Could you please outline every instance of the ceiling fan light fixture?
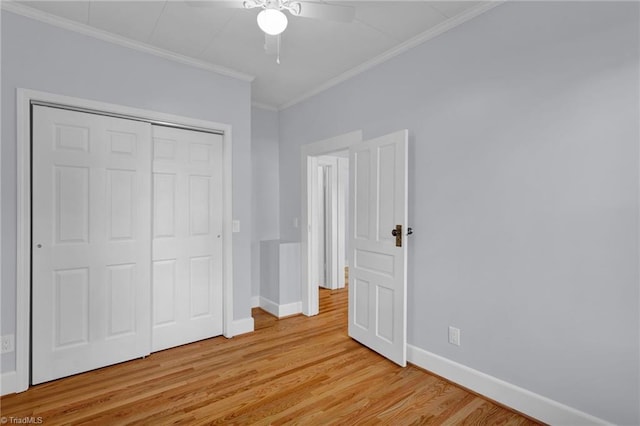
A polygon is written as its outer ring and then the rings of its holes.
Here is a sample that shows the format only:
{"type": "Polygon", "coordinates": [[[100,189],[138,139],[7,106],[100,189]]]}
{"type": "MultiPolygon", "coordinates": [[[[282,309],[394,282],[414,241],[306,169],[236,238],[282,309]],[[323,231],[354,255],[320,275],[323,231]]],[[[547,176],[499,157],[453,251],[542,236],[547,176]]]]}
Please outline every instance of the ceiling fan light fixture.
{"type": "Polygon", "coordinates": [[[276,9],[269,8],[263,10],[259,13],[257,17],[257,21],[258,25],[262,31],[269,35],[273,35],[273,36],[281,34],[286,28],[288,24],[288,20],[285,14],[281,11],[276,9]]]}

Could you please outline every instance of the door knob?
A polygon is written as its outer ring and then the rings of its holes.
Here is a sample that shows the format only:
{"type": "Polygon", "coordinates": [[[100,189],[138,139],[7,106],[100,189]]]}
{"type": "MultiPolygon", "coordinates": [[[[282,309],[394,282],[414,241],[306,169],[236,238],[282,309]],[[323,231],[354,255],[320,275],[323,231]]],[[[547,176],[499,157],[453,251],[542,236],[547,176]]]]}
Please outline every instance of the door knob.
{"type": "Polygon", "coordinates": [[[396,247],[402,247],[402,225],[396,225],[395,229],[393,229],[391,233],[395,238],[396,239],[395,243],[396,247]]]}

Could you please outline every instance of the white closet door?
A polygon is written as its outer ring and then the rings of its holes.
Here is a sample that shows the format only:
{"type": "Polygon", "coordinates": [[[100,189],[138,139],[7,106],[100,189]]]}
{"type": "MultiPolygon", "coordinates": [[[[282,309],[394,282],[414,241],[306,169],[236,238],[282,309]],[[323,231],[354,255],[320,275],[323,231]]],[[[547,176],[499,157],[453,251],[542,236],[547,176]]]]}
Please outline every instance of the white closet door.
{"type": "Polygon", "coordinates": [[[221,135],[157,126],[153,126],[153,286],[153,313],[152,352],[208,338],[222,334],[223,318],[222,275],[222,159],[223,139],[221,135]]]}
{"type": "Polygon", "coordinates": [[[150,349],[151,169],[151,125],[145,123],[53,108],[35,106],[33,110],[32,295],[32,384],[39,383],[147,355],[150,349]]]}

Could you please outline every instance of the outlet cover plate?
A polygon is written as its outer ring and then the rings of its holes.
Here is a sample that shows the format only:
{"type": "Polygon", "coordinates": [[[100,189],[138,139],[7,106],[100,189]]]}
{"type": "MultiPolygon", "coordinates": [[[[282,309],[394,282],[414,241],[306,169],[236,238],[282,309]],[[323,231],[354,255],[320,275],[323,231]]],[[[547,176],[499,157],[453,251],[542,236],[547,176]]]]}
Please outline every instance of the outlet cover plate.
{"type": "Polygon", "coordinates": [[[14,339],[14,335],[6,335],[1,337],[0,343],[0,354],[9,353],[14,351],[15,349],[14,339]]]}
{"type": "Polygon", "coordinates": [[[457,345],[455,346],[460,346],[460,329],[455,327],[449,326],[448,340],[450,344],[457,345]]]}

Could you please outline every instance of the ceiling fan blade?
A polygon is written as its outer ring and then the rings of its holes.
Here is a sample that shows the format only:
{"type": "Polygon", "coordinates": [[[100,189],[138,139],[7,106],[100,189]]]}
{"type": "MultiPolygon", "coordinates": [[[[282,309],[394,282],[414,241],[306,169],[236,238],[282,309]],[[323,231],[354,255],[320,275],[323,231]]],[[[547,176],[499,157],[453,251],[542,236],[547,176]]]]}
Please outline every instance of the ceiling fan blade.
{"type": "MultiPolygon", "coordinates": [[[[352,22],[355,17],[355,11],[354,7],[329,4],[300,1],[300,11],[297,16],[309,18],[329,20],[341,22],[352,22]]],[[[293,10],[291,14],[295,14],[293,10]]]]}
{"type": "Polygon", "coordinates": [[[265,35],[265,42],[264,46],[266,54],[271,55],[276,55],[278,52],[278,44],[280,36],[281,35],[274,36],[266,34],[265,35]]]}
{"type": "Polygon", "coordinates": [[[242,0],[236,1],[229,1],[207,0],[186,0],[185,3],[190,6],[194,7],[211,8],[245,8],[242,0]]]}
{"type": "Polygon", "coordinates": [[[263,0],[244,0],[242,4],[243,4],[243,8],[248,9],[249,9],[260,7],[264,7],[265,5],[265,1],[263,0]]]}

